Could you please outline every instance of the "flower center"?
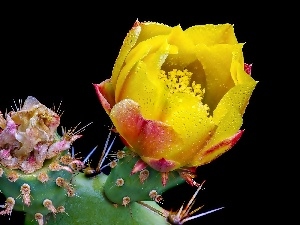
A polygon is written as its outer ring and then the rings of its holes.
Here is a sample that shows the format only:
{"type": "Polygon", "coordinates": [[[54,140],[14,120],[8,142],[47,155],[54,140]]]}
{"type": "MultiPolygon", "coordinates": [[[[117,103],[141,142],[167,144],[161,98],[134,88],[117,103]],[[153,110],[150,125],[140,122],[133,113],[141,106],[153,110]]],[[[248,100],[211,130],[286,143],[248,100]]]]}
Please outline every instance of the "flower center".
{"type": "Polygon", "coordinates": [[[200,84],[196,84],[194,80],[191,83],[192,72],[190,72],[186,69],[182,71],[180,70],[174,69],[172,70],[167,73],[163,70],[162,69],[159,78],[165,82],[167,86],[171,93],[187,93],[192,94],[200,100],[202,100],[204,95],[205,91],[206,90],[202,89],[200,84]]]}

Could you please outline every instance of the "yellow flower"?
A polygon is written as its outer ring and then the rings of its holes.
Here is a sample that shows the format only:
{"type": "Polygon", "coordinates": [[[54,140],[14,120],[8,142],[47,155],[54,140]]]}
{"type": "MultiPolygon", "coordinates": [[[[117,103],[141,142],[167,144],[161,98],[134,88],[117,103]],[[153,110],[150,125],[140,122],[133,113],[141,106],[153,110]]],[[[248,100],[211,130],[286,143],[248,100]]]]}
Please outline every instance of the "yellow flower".
{"type": "Polygon", "coordinates": [[[143,161],[153,168],[164,173],[180,168],[195,167],[208,163],[231,148],[242,135],[242,117],[251,95],[257,83],[250,75],[251,65],[244,64],[242,48],[243,44],[238,42],[235,36],[233,26],[229,24],[211,25],[197,25],[183,30],[180,25],[173,27],[153,22],[136,22],[127,35],[121,48],[113,69],[111,78],[94,85],[101,103],[112,121],[116,129],[132,150],[140,156],[143,161]]]}

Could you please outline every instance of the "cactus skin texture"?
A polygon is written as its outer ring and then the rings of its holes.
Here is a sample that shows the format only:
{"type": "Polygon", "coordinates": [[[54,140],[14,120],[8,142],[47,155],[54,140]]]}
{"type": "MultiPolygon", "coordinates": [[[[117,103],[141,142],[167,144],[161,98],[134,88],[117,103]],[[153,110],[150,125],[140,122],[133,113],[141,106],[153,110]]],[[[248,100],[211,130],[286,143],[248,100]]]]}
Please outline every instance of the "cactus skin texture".
{"type": "Polygon", "coordinates": [[[4,173],[0,179],[1,189],[4,195],[13,197],[15,199],[15,203],[14,210],[23,211],[30,215],[34,216],[35,213],[40,213],[44,215],[48,214],[50,212],[57,213],[56,208],[64,205],[65,199],[72,196],[74,192],[71,185],[66,183],[70,181],[73,175],[69,172],[64,170],[55,171],[51,171],[48,167],[50,165],[48,161],[43,168],[33,173],[29,174],[24,174],[23,172],[6,169],[4,169],[4,173]],[[58,186],[56,181],[58,179],[64,179],[65,183],[69,186],[69,191],[65,188],[58,186]],[[48,180],[43,182],[39,180],[41,174],[46,174],[48,180]],[[18,178],[16,181],[12,182],[9,177],[13,172],[18,178]],[[51,200],[54,208],[50,205],[47,207],[43,205],[48,202],[43,203],[46,199],[51,200]]]}
{"type": "MultiPolygon", "coordinates": [[[[103,189],[107,176],[102,173],[92,178],[88,178],[83,174],[81,173],[73,178],[74,186],[76,186],[76,196],[72,198],[67,198],[65,205],[67,215],[64,213],[57,214],[54,218],[52,215],[46,225],[63,225],[67,224],[78,225],[86,224],[93,225],[144,225],[165,225],[169,224],[166,220],[166,218],[158,214],[153,212],[136,202],[131,203],[125,207],[121,205],[117,206],[109,201],[104,194],[103,189]]],[[[159,211],[164,212],[164,209],[159,206],[155,201],[145,201],[145,203],[159,211]]],[[[25,225],[36,225],[36,222],[26,216],[25,225]]]]}
{"type": "Polygon", "coordinates": [[[125,147],[122,152],[125,156],[118,161],[111,171],[104,186],[104,191],[108,199],[113,202],[122,205],[126,205],[129,200],[131,202],[153,200],[160,203],[161,198],[161,194],[165,191],[177,185],[178,185],[185,181],[180,177],[179,172],[171,172],[167,175],[171,178],[164,187],[162,184],[161,177],[161,173],[149,167],[141,170],[133,174],[131,172],[138,161],[139,157],[133,154],[129,149],[125,147]]]}

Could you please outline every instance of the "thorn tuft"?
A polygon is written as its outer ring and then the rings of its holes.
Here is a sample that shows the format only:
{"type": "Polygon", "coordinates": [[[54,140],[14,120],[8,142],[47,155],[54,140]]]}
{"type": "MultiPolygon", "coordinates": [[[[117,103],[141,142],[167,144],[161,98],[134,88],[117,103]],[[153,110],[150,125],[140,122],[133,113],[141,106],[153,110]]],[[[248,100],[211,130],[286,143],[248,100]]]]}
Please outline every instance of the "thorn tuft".
{"type": "Polygon", "coordinates": [[[116,186],[120,186],[119,187],[124,185],[124,179],[120,178],[116,180],[116,186]]]}
{"type": "Polygon", "coordinates": [[[44,225],[43,216],[41,213],[35,213],[35,219],[38,223],[38,225],[44,225]]]}
{"type": "Polygon", "coordinates": [[[144,183],[147,179],[148,178],[150,173],[149,170],[145,169],[141,171],[140,170],[139,178],[141,183],[144,184],[144,183]]]}
{"type": "Polygon", "coordinates": [[[54,214],[58,213],[57,212],[57,211],[53,204],[51,200],[47,199],[46,198],[43,202],[44,207],[45,207],[54,214]]]}
{"type": "Polygon", "coordinates": [[[130,202],[130,197],[127,196],[123,198],[122,206],[123,205],[126,207],[130,202]]]}

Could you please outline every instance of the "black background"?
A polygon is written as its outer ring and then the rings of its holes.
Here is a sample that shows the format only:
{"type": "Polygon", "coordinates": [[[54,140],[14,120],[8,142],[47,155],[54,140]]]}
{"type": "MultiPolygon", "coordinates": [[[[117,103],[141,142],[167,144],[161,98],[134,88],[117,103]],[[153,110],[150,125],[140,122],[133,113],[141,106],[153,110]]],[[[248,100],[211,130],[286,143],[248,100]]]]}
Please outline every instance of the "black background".
{"type": "MultiPolygon", "coordinates": [[[[264,166],[270,151],[265,135],[265,131],[269,124],[267,117],[273,103],[271,99],[271,91],[272,85],[268,80],[271,74],[265,72],[265,64],[261,57],[267,55],[267,51],[264,45],[267,32],[263,27],[268,27],[269,19],[262,17],[255,7],[245,6],[229,11],[223,7],[196,8],[192,6],[184,8],[179,5],[173,8],[162,9],[158,7],[148,8],[147,4],[143,5],[132,5],[131,10],[126,10],[119,6],[92,6],[79,5],[35,6],[23,8],[19,7],[7,8],[7,13],[1,23],[1,86],[0,109],[3,113],[14,105],[13,100],[24,99],[30,95],[36,97],[39,101],[49,107],[58,106],[62,100],[61,108],[64,112],[61,121],[61,125],[68,128],[74,127],[81,121],[81,127],[89,123],[93,122],[83,133],[83,137],[73,144],[79,157],[84,157],[94,146],[99,145],[99,151],[95,153],[92,162],[96,163],[108,133],[108,128],[111,124],[100,104],[93,89],[92,83],[98,83],[110,77],[112,68],[123,40],[126,34],[136,20],[160,22],[172,26],[180,24],[184,29],[197,24],[208,24],[229,23],[234,24],[235,32],[239,42],[246,42],[244,49],[245,62],[253,64],[252,77],[259,82],[253,94],[245,114],[243,127],[245,132],[239,142],[228,152],[209,164],[198,168],[196,181],[200,182],[206,179],[205,189],[199,193],[194,207],[204,204],[203,212],[212,209],[224,206],[225,209],[185,224],[241,224],[267,220],[264,209],[269,207],[268,180],[269,167],[264,166]]],[[[195,189],[184,183],[181,187],[175,188],[165,194],[164,207],[176,209],[184,202],[188,201],[195,189]]],[[[8,216],[0,217],[0,224],[14,224],[17,217],[21,218],[20,214],[13,212],[12,217],[8,221],[8,216]]]]}

